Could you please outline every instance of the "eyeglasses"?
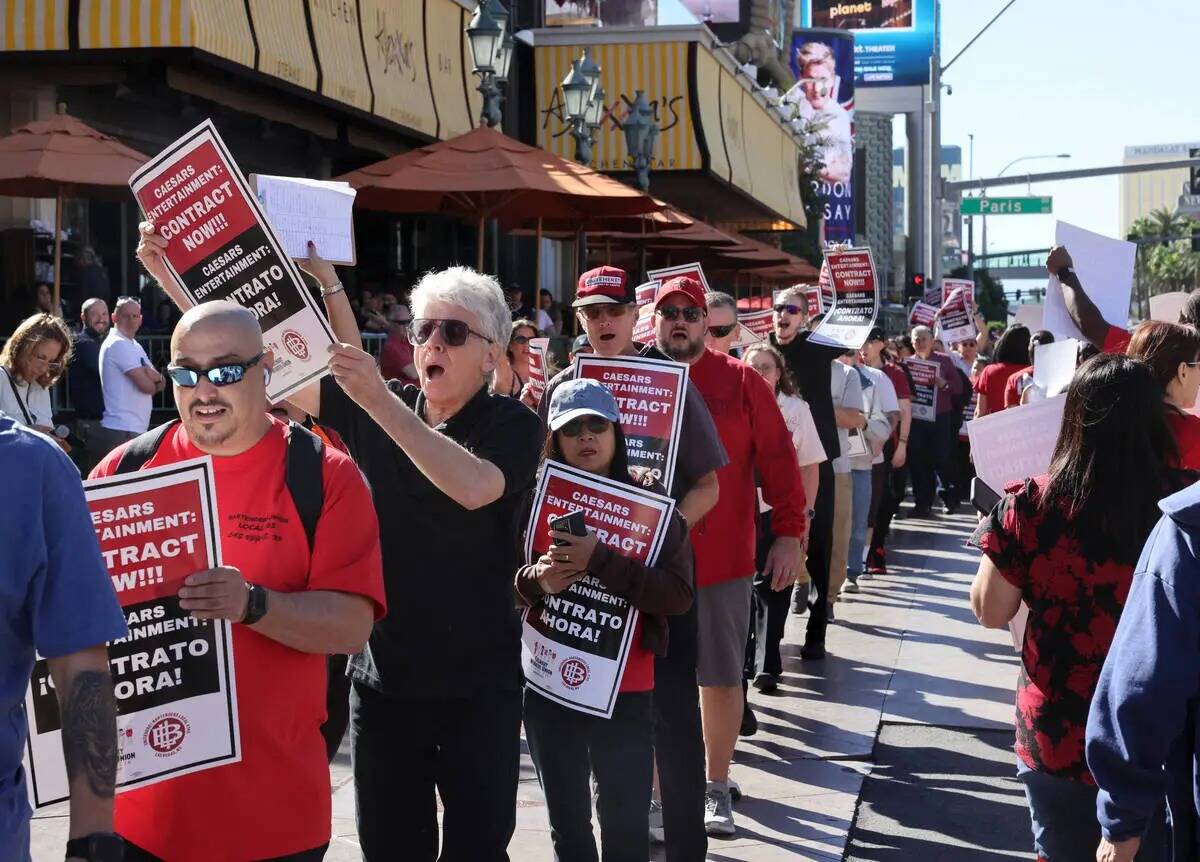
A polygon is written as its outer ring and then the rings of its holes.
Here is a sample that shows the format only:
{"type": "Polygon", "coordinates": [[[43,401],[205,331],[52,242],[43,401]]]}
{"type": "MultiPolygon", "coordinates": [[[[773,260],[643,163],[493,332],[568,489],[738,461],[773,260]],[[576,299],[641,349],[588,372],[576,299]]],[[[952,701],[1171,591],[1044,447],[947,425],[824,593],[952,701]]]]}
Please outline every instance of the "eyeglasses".
{"type": "Polygon", "coordinates": [[[700,321],[705,315],[705,310],[697,306],[682,307],[670,306],[665,306],[656,310],[656,313],[666,320],[671,321],[678,320],[681,316],[687,323],[695,323],[700,321]]]}
{"type": "Polygon", "coordinates": [[[512,343],[524,345],[530,341],[530,337],[523,335],[513,335],[510,340],[512,343]]]}
{"type": "Polygon", "coordinates": [[[708,333],[715,338],[723,338],[729,336],[734,330],[737,324],[728,324],[730,325],[708,326],[708,333]]]}
{"type": "Polygon", "coordinates": [[[594,435],[602,434],[608,429],[611,423],[606,419],[597,415],[591,415],[571,420],[559,429],[562,435],[571,438],[579,437],[583,432],[585,427],[588,432],[594,435]]]}
{"type": "Polygon", "coordinates": [[[627,305],[622,303],[606,303],[583,307],[580,310],[589,321],[595,321],[603,317],[614,319],[624,316],[627,309],[627,305]]]}
{"type": "Polygon", "coordinates": [[[775,313],[781,314],[785,313],[795,315],[801,314],[807,310],[806,308],[793,304],[779,304],[772,306],[775,313]]]}
{"type": "Polygon", "coordinates": [[[432,337],[434,330],[440,330],[442,338],[448,346],[455,347],[464,345],[471,334],[493,345],[494,340],[472,329],[464,321],[452,319],[414,319],[413,324],[409,332],[410,341],[417,346],[423,345],[432,337]]]}
{"type": "Polygon", "coordinates": [[[214,386],[223,387],[239,383],[244,379],[246,371],[260,362],[265,353],[261,353],[244,363],[227,363],[206,369],[193,369],[180,366],[168,366],[166,371],[175,384],[183,388],[195,388],[202,377],[207,378],[214,386]]]}

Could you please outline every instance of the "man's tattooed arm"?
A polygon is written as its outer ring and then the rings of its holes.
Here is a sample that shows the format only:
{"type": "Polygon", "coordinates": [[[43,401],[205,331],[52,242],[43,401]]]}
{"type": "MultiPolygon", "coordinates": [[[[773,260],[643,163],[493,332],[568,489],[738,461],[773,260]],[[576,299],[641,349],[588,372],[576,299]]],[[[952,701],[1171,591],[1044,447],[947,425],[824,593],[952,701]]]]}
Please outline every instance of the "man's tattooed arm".
{"type": "Polygon", "coordinates": [[[116,726],[116,707],[106,648],[102,645],[48,661],[62,715],[62,740],[68,778],[71,790],[71,838],[112,830],[112,811],[117,761],[116,726]]]}

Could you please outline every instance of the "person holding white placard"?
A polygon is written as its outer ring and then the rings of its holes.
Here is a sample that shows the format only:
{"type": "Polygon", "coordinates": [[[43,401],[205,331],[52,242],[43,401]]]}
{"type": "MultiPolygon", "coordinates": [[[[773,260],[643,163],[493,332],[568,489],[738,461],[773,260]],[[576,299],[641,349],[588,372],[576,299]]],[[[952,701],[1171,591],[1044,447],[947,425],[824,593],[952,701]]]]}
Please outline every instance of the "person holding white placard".
{"type": "Polygon", "coordinates": [[[1058,278],[1062,288],[1063,300],[1069,316],[1085,339],[1104,352],[1124,353],[1129,345],[1130,333],[1124,329],[1109,323],[1085,290],[1073,267],[1073,260],[1065,247],[1057,246],[1049,253],[1046,264],[1047,271],[1058,278]]]}
{"type": "MultiPolygon", "coordinates": [[[[595,716],[559,704],[528,687],[524,695],[524,724],[530,751],[545,798],[555,856],[559,860],[598,860],[592,829],[588,775],[596,774],[602,858],[607,862],[645,862],[649,855],[649,819],[653,754],[653,706],[655,656],[666,654],[668,631],[666,617],[687,611],[694,599],[693,554],[685,521],[673,511],[654,565],[646,565],[602,543],[590,527],[585,537],[550,531],[554,545],[536,561],[517,570],[515,586],[520,603],[535,610],[545,597],[561,593],[588,575],[640,611],[611,718],[595,716]]],[[[628,467],[619,409],[611,392],[594,379],[576,379],[557,386],[549,407],[545,458],[630,485],[640,484],[628,467]]]]}

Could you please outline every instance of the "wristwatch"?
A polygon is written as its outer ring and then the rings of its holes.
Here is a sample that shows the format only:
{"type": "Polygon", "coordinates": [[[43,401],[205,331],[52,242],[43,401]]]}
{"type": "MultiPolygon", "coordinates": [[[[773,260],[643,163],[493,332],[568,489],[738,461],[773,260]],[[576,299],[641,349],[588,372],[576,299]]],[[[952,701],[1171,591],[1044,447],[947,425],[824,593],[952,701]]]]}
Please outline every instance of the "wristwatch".
{"type": "Polygon", "coordinates": [[[1060,282],[1065,280],[1069,276],[1074,276],[1074,269],[1070,266],[1065,266],[1058,271],[1057,276],[1059,278],[1060,282]]]}
{"type": "Polygon", "coordinates": [[[68,840],[66,844],[66,859],[80,858],[94,862],[123,862],[125,843],[118,835],[111,833],[93,833],[83,837],[68,840]]]}
{"type": "Polygon", "coordinates": [[[246,583],[248,594],[246,612],[241,622],[247,625],[252,625],[258,622],[267,612],[267,590],[256,584],[246,583]]]}

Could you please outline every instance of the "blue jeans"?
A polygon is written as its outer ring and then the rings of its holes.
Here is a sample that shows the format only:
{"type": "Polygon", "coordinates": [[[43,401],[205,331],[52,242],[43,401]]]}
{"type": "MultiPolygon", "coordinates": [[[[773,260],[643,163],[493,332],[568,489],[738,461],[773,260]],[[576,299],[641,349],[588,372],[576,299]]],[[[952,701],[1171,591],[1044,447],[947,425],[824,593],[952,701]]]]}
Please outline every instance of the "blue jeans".
{"type": "Polygon", "coordinates": [[[863,470],[855,469],[851,471],[852,483],[852,513],[851,532],[847,558],[847,578],[855,582],[863,572],[872,492],[872,468],[863,470]]]}
{"type": "MultiPolygon", "coordinates": [[[[1018,777],[1024,785],[1031,816],[1034,848],[1039,858],[1052,862],[1071,862],[1094,859],[1101,833],[1096,814],[1097,788],[1069,779],[1029,769],[1022,761],[1018,760],[1018,777]]],[[[1157,862],[1165,858],[1166,843],[1164,810],[1160,809],[1148,828],[1136,858],[1140,862],[1157,862]]]]}

